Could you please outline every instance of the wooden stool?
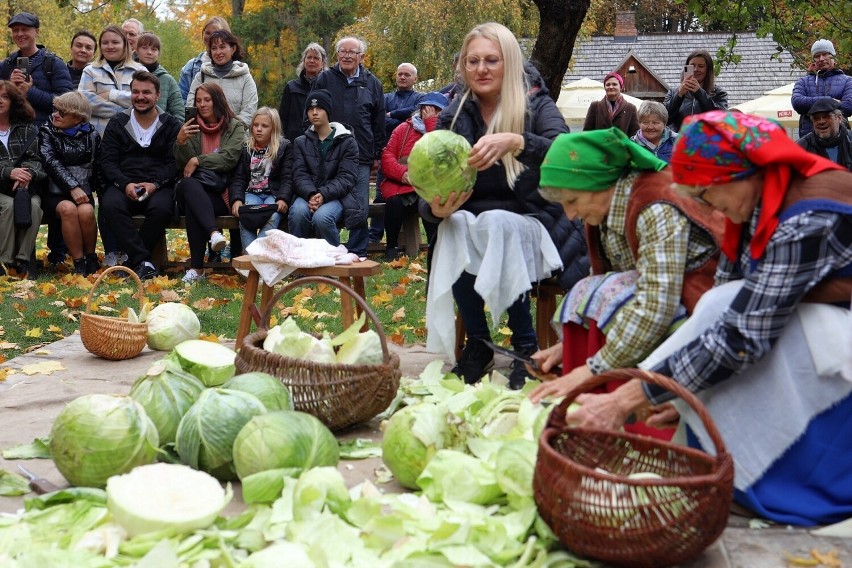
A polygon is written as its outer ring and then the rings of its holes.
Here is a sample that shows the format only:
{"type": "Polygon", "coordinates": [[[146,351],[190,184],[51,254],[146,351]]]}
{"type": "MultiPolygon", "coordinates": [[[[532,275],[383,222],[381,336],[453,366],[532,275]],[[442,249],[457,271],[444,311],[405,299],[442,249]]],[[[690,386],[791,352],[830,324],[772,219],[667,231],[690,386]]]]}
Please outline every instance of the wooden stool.
{"type": "MultiPolygon", "coordinates": [[[[338,279],[353,289],[356,293],[365,298],[365,277],[381,273],[381,264],[370,260],[366,260],[349,265],[338,265],[326,267],[308,268],[297,269],[293,274],[301,276],[324,276],[338,279]]],[[[235,345],[239,349],[244,338],[251,330],[252,315],[249,307],[256,303],[257,293],[260,281],[259,274],[252,264],[249,255],[242,255],[231,260],[232,268],[245,270],[249,272],[244,293],[235,345]]],[[[344,328],[351,326],[359,315],[357,306],[348,294],[341,294],[342,320],[344,328]]],[[[260,312],[264,311],[273,293],[273,289],[264,283],[261,290],[260,312]]],[[[260,323],[255,320],[255,326],[260,323]]]]}

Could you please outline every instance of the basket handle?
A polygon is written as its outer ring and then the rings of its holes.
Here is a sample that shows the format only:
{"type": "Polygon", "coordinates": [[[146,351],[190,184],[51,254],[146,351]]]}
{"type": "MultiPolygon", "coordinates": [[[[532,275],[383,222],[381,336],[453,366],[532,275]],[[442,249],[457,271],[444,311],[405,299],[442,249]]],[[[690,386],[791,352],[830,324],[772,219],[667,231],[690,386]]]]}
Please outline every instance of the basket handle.
{"type": "Polygon", "coordinates": [[[702,402],[691,392],[674,380],[658,373],[652,371],[630,368],[622,368],[608,371],[575,384],[562,401],[550,414],[547,426],[559,429],[567,427],[565,419],[568,407],[573,403],[577,396],[613,380],[624,380],[637,379],[664,388],[685,401],[698,415],[716,449],[716,458],[728,454],[725,445],[719,432],[702,402]]]}
{"type": "Polygon", "coordinates": [[[360,295],[351,288],[338,280],[320,276],[304,276],[290,282],[285,285],[271,297],[257,325],[259,329],[268,330],[269,319],[273,309],[282,296],[293,289],[309,283],[326,284],[335,287],[352,297],[358,305],[370,319],[379,336],[385,363],[389,363],[389,353],[386,336],[382,325],[374,312],[360,295]]]}
{"type": "Polygon", "coordinates": [[[139,298],[139,306],[140,312],[144,307],[144,303],[143,286],[141,281],[137,274],[131,269],[127,267],[118,265],[105,269],[99,276],[98,276],[87,297],[85,311],[84,313],[90,313],[90,308],[94,292],[104,278],[110,273],[118,271],[123,271],[129,273],[134,280],[137,286],[137,293],[133,295],[139,298]]]}

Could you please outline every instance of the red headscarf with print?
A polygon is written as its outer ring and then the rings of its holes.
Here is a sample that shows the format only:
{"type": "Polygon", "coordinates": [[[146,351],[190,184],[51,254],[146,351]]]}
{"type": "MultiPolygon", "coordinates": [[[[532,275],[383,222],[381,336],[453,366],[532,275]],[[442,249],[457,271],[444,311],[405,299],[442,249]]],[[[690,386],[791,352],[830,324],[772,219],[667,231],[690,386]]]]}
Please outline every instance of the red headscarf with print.
{"type": "MultiPolygon", "coordinates": [[[[765,175],[761,197],[762,207],[750,248],[751,259],[756,260],[762,258],[766,247],[779,222],[778,215],[794,172],[806,177],[828,170],[844,168],[826,159],[805,150],[792,141],[778,124],[760,117],[727,111],[713,111],[686,117],[674,147],[671,162],[672,175],[675,183],[691,186],[706,186],[719,185],[746,178],[760,171],[765,175]]],[[[722,251],[730,260],[736,260],[742,226],[727,219],[722,251]]]]}

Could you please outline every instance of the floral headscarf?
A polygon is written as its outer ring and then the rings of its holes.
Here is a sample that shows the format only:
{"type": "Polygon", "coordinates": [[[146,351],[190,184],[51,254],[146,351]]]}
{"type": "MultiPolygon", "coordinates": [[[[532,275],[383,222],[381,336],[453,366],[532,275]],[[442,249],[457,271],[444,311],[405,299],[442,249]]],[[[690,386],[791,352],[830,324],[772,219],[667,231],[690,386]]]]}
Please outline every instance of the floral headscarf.
{"type": "MultiPolygon", "coordinates": [[[[792,141],[778,124],[760,117],[727,111],[712,111],[691,116],[685,119],[674,147],[671,162],[673,180],[680,185],[705,186],[719,185],[746,178],[760,171],[765,174],[761,197],[762,206],[755,233],[749,246],[752,260],[759,260],[778,224],[778,216],[793,173],[809,176],[828,170],[844,168],[815,154],[808,152],[792,141]]],[[[739,244],[742,226],[727,219],[722,250],[729,259],[735,260],[739,244]]]]}

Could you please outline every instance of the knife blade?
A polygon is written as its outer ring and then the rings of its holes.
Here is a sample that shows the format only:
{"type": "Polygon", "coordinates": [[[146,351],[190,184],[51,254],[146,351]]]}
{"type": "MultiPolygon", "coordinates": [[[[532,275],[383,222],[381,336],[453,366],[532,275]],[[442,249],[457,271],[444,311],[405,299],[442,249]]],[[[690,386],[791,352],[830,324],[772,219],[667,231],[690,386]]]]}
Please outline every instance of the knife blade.
{"type": "Polygon", "coordinates": [[[560,366],[552,367],[550,372],[546,373],[542,371],[537,362],[529,356],[525,356],[513,350],[499,346],[488,340],[481,340],[496,353],[509,357],[517,361],[524,363],[529,366],[536,376],[540,376],[546,380],[551,380],[562,375],[562,371],[560,366]]]}
{"type": "Polygon", "coordinates": [[[22,465],[18,464],[18,468],[29,478],[29,486],[34,492],[40,495],[53,492],[59,490],[60,488],[47,479],[40,477],[22,465]]]}

